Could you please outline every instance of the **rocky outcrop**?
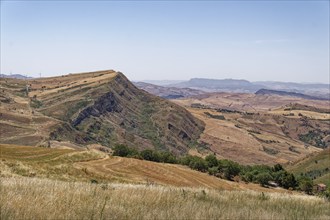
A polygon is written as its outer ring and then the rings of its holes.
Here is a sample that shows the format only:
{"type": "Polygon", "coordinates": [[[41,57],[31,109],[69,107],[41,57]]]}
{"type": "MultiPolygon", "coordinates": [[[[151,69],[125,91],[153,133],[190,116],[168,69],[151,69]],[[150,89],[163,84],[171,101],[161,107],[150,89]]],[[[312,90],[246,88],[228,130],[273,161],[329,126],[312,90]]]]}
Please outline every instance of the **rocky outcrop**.
{"type": "Polygon", "coordinates": [[[191,143],[197,141],[204,128],[204,123],[194,117],[185,109],[173,103],[159,97],[154,96],[136,87],[122,74],[118,73],[112,80],[99,86],[92,88],[83,95],[93,100],[85,106],[80,106],[82,102],[70,103],[73,109],[77,109],[70,116],[65,126],[61,126],[61,129],[57,128],[52,133],[52,137],[69,140],[75,142],[84,143],[100,143],[106,146],[111,147],[119,143],[125,144],[138,149],[153,148],[160,150],[165,150],[180,154],[187,152],[191,143]],[[72,135],[65,134],[62,130],[65,130],[72,135]],[[71,129],[67,128],[69,123],[71,129]]]}

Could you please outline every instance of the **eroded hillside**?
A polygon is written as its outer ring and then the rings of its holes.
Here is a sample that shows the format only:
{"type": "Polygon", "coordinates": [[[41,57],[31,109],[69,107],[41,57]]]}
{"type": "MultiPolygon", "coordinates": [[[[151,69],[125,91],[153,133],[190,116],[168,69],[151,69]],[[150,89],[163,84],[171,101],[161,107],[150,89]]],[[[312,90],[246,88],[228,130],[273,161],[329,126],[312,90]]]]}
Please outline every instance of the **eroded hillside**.
{"type": "Polygon", "coordinates": [[[178,154],[188,152],[188,146],[196,142],[204,128],[203,123],[194,117],[185,109],[175,104],[149,94],[135,87],[122,73],[113,71],[101,71],[88,73],[63,75],[59,77],[23,80],[13,79],[1,79],[1,115],[0,119],[1,127],[1,143],[6,143],[30,145],[51,145],[55,142],[72,143],[81,146],[92,144],[100,144],[107,147],[111,147],[119,143],[138,148],[155,148],[161,150],[169,150],[178,154]]]}
{"type": "MultiPolygon", "coordinates": [[[[302,158],[311,153],[319,151],[330,146],[330,124],[329,101],[311,100],[288,96],[222,93],[212,93],[173,101],[187,108],[192,114],[205,122],[206,126],[200,140],[213,152],[217,154],[219,158],[228,158],[237,162],[247,164],[264,164],[287,163],[302,158]]],[[[203,154],[203,150],[198,153],[203,154]]]]}

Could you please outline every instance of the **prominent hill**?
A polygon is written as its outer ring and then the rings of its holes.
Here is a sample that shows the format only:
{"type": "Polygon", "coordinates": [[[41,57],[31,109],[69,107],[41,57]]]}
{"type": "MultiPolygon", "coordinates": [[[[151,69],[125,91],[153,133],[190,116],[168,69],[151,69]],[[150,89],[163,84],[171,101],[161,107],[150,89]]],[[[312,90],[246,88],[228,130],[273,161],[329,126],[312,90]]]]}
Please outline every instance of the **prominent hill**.
{"type": "Polygon", "coordinates": [[[151,84],[143,82],[137,82],[133,84],[141,89],[142,89],[152,94],[163,98],[170,99],[174,99],[178,98],[187,97],[204,94],[205,92],[203,91],[189,88],[185,88],[167,87],[161,86],[153,84],[151,84]]]}
{"type": "Polygon", "coordinates": [[[119,143],[138,148],[155,148],[161,150],[169,150],[178,154],[188,152],[188,146],[197,140],[204,127],[203,123],[194,117],[184,108],[136,88],[122,73],[111,70],[78,74],[70,74],[57,77],[23,80],[5,78],[0,80],[1,92],[0,122],[1,128],[1,143],[9,143],[31,145],[52,145],[54,141],[66,141],[81,146],[91,144],[100,144],[104,146],[111,147],[119,143]]]}
{"type": "Polygon", "coordinates": [[[301,93],[291,92],[275,90],[261,89],[254,94],[259,95],[271,95],[288,96],[296,97],[300,98],[312,100],[329,100],[330,98],[324,98],[318,97],[307,95],[301,93]]]}

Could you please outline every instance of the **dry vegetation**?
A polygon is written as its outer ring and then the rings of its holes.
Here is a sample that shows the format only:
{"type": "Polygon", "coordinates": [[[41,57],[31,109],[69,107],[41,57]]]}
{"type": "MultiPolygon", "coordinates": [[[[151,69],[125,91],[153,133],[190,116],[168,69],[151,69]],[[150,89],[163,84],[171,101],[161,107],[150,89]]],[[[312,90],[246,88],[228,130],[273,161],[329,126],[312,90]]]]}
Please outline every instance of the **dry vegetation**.
{"type": "Polygon", "coordinates": [[[193,170],[188,167],[180,165],[160,163],[130,158],[113,157],[101,152],[94,150],[79,151],[70,149],[57,149],[8,145],[0,145],[0,169],[1,167],[0,176],[5,177],[19,176],[38,177],[71,181],[80,181],[89,182],[93,180],[103,183],[113,182],[118,183],[147,184],[188,187],[201,187],[228,190],[250,190],[276,192],[288,192],[283,189],[263,188],[257,184],[232,182],[217,178],[213,176],[193,170]]]}
{"type": "Polygon", "coordinates": [[[10,144],[21,144],[33,146],[40,145],[44,145],[49,138],[49,134],[52,129],[61,122],[58,118],[47,115],[49,108],[55,105],[54,115],[58,113],[73,107],[73,103],[85,99],[85,90],[97,85],[102,85],[112,80],[117,74],[113,71],[102,71],[97,73],[74,74],[58,77],[24,80],[4,78],[0,79],[0,142],[10,144]],[[60,98],[63,94],[66,100],[60,98]],[[69,101],[71,106],[68,105],[65,101],[69,101]]]}
{"type": "MultiPolygon", "coordinates": [[[[283,96],[227,93],[216,93],[212,94],[206,94],[194,97],[171,100],[183,106],[195,116],[205,122],[205,129],[200,139],[203,142],[209,147],[209,151],[215,152],[219,158],[227,158],[243,164],[264,164],[289,163],[302,158],[327,146],[330,146],[329,131],[330,122],[329,105],[329,101],[309,100],[293,97],[283,96]]],[[[210,152],[199,150],[199,154],[207,154],[210,152]]]]}
{"type": "Polygon", "coordinates": [[[330,219],[329,202],[317,197],[304,195],[281,189],[263,188],[258,185],[232,182],[224,180],[195,171],[180,165],[164,164],[128,158],[110,157],[104,153],[93,150],[88,151],[65,149],[58,149],[5,145],[0,145],[1,173],[0,178],[0,219],[221,219],[330,219]]]}
{"type": "Polygon", "coordinates": [[[147,93],[135,87],[122,73],[111,70],[76,74],[70,74],[57,77],[29,79],[25,80],[0,78],[0,143],[35,146],[49,146],[54,147],[56,141],[63,143],[67,142],[69,146],[73,144],[82,147],[92,144],[98,144],[110,148],[119,143],[140,149],[160,149],[173,151],[177,154],[187,153],[189,143],[197,140],[203,129],[203,123],[195,118],[185,109],[168,101],[147,93]]]}
{"type": "Polygon", "coordinates": [[[0,219],[221,219],[330,219],[329,203],[320,198],[302,195],[286,195],[274,193],[264,193],[248,191],[223,191],[200,188],[182,188],[155,186],[116,184],[95,184],[71,182],[64,182],[33,178],[1,178],[1,196],[0,200],[1,214],[0,219]]]}

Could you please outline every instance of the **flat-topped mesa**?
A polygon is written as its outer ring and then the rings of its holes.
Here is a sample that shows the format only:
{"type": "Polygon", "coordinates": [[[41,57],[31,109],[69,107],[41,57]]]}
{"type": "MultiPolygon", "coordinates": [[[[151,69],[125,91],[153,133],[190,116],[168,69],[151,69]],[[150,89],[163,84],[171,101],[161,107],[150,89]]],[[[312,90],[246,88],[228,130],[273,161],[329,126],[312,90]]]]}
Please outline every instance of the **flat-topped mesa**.
{"type": "MultiPolygon", "coordinates": [[[[43,140],[48,139],[62,141],[68,141],[82,145],[97,143],[106,146],[111,147],[117,144],[125,144],[138,149],[155,148],[159,150],[168,150],[178,154],[187,152],[191,144],[196,142],[204,128],[204,123],[195,118],[185,109],[173,103],[150,94],[136,87],[120,72],[108,70],[103,71],[64,75],[64,76],[26,80],[29,86],[28,96],[24,97],[33,112],[32,120],[36,120],[41,117],[45,126],[43,130],[43,140]]],[[[14,143],[24,142],[24,137],[14,143]]],[[[38,144],[42,140],[38,139],[34,144],[38,144]]]]}

